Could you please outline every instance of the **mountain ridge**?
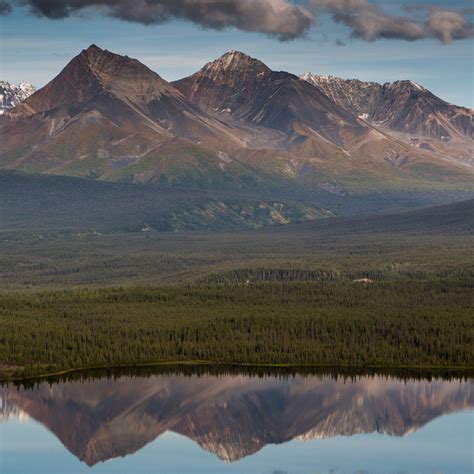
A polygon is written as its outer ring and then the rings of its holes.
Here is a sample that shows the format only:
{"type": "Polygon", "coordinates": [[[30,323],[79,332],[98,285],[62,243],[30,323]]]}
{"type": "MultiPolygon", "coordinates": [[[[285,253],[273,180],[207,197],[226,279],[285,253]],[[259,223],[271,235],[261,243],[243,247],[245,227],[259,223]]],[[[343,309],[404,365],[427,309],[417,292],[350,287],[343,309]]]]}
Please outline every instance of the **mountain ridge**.
{"type": "MultiPolygon", "coordinates": [[[[101,114],[115,125],[133,129],[134,125],[133,121],[125,116],[125,111],[146,127],[166,138],[173,137],[172,130],[178,133],[184,138],[193,136],[192,127],[210,128],[210,132],[218,135],[226,128],[211,118],[207,124],[200,115],[201,113],[190,103],[169,83],[156,73],[137,60],[115,54],[92,45],[71,60],[56,78],[5,115],[6,118],[27,118],[37,114],[53,111],[57,109],[79,107],[79,111],[74,109],[71,116],[76,117],[82,111],[86,113],[92,110],[101,114]],[[108,110],[112,108],[113,114],[108,110]]],[[[232,140],[232,136],[228,135],[226,140],[232,140]]]]}
{"type": "Polygon", "coordinates": [[[385,126],[396,131],[443,140],[454,138],[474,138],[472,126],[473,110],[468,108],[451,104],[436,96],[426,88],[411,80],[399,80],[382,84],[374,82],[364,82],[357,79],[343,79],[333,76],[323,76],[310,73],[306,73],[299,77],[316,86],[340,105],[365,119],[369,119],[375,124],[385,126]]]}
{"type": "Polygon", "coordinates": [[[232,51],[205,65],[198,73],[173,83],[187,98],[203,108],[229,114],[235,119],[276,130],[289,135],[290,142],[305,137],[299,129],[309,128],[315,133],[337,145],[342,145],[342,138],[338,130],[342,123],[355,128],[357,133],[363,128],[356,118],[347,113],[321,93],[309,87],[295,75],[281,71],[273,71],[260,61],[238,51],[232,51]]]}
{"type": "MultiPolygon", "coordinates": [[[[379,127],[347,110],[318,88],[290,73],[271,70],[262,62],[238,51],[231,51],[205,65],[201,70],[186,78],[170,83],[138,61],[91,45],[73,58],[53,80],[0,118],[0,168],[28,172],[84,177],[102,180],[149,184],[168,183],[173,186],[243,192],[258,188],[258,195],[283,200],[303,199],[306,205],[326,207],[328,193],[348,202],[337,209],[349,208],[354,197],[377,193],[396,194],[402,203],[408,192],[419,196],[419,205],[429,204],[428,193],[460,192],[459,199],[466,199],[464,192],[474,191],[469,151],[459,144],[459,154],[453,143],[431,142],[409,143],[383,127],[379,127]]],[[[380,201],[380,211],[387,205],[380,201]]]]}

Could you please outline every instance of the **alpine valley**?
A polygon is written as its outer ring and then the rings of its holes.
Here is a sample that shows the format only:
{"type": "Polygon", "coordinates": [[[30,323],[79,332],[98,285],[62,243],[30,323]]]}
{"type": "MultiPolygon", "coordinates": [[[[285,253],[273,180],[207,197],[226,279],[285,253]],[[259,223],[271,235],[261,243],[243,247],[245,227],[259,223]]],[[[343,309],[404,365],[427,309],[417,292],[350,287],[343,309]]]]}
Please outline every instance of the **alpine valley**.
{"type": "Polygon", "coordinates": [[[183,230],[213,227],[219,229],[251,228],[317,219],[337,215],[355,215],[441,204],[468,199],[474,195],[474,178],[472,110],[446,103],[418,84],[407,80],[384,85],[307,74],[299,77],[290,73],[273,71],[260,61],[237,51],[230,51],[189,77],[170,83],[138,61],[92,45],[70,61],[57,77],[14,107],[7,109],[0,118],[0,178],[11,187],[29,185],[34,200],[54,192],[53,183],[65,192],[61,205],[77,206],[82,197],[75,190],[84,186],[99,200],[114,206],[113,194],[126,196],[131,215],[143,207],[142,196],[152,196],[154,216],[136,225],[167,230],[183,230]],[[56,175],[55,181],[44,180],[40,175],[56,175]]]}

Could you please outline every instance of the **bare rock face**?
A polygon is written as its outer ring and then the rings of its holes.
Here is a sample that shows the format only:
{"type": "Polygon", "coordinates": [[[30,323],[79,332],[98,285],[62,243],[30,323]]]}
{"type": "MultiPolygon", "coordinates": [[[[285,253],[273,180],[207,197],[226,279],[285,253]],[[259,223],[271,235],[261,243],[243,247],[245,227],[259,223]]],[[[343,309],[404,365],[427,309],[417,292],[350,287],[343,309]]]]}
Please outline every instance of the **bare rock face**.
{"type": "Polygon", "coordinates": [[[198,72],[189,78],[185,78],[175,82],[174,85],[189,99],[200,106],[218,112],[232,114],[254,98],[257,93],[261,82],[265,81],[273,72],[260,61],[237,51],[231,51],[214,61],[207,64],[198,72]]]}
{"type": "Polygon", "coordinates": [[[29,83],[21,82],[17,85],[9,83],[10,82],[0,81],[0,116],[6,111],[16,106],[25,100],[36,91],[35,87],[29,83]]]}
{"type": "Polygon", "coordinates": [[[356,79],[347,80],[332,76],[323,76],[310,73],[305,73],[300,78],[312,84],[318,88],[335,102],[345,109],[362,118],[368,118],[377,108],[382,98],[383,86],[377,83],[371,82],[363,82],[356,79]]]}
{"type": "Polygon", "coordinates": [[[472,126],[473,111],[448,103],[437,97],[428,90],[411,81],[395,81],[397,82],[384,84],[383,88],[382,99],[372,115],[374,122],[382,124],[394,130],[417,136],[422,136],[444,140],[452,138],[474,138],[472,126]]]}
{"type": "Polygon", "coordinates": [[[92,45],[73,59],[56,78],[7,114],[8,118],[23,118],[46,112],[50,115],[65,111],[76,123],[80,115],[99,116],[127,129],[147,130],[151,129],[169,137],[179,133],[181,136],[192,135],[191,128],[205,128],[200,112],[190,103],[170,84],[137,60],[115,54],[92,45]]]}
{"type": "Polygon", "coordinates": [[[130,163],[145,157],[160,146],[168,144],[177,137],[197,143],[212,145],[219,142],[231,147],[239,144],[238,133],[233,134],[230,128],[202,111],[187,99],[173,86],[137,60],[115,54],[92,45],[70,61],[60,74],[44,87],[4,114],[0,123],[1,133],[5,138],[0,149],[0,157],[5,159],[9,167],[42,170],[72,168],[72,174],[86,174],[91,170],[97,170],[99,175],[112,169],[111,160],[118,159],[130,163]],[[8,161],[13,154],[17,161],[8,161]]]}
{"type": "Polygon", "coordinates": [[[325,139],[336,145],[342,145],[345,135],[357,135],[363,131],[363,127],[353,115],[342,108],[317,89],[290,73],[273,71],[261,62],[241,52],[232,51],[209,63],[193,75],[173,83],[185,96],[199,106],[211,111],[229,116],[245,123],[268,128],[287,134],[290,141],[301,141],[312,135],[316,135],[325,139]]]}
{"type": "Polygon", "coordinates": [[[364,119],[369,120],[375,124],[395,131],[417,136],[446,140],[453,138],[473,138],[472,120],[474,115],[472,110],[447,103],[420,85],[412,81],[398,81],[382,85],[377,83],[360,81],[355,79],[347,80],[331,76],[320,76],[315,74],[307,73],[300,77],[315,86],[342,107],[364,119]]]}

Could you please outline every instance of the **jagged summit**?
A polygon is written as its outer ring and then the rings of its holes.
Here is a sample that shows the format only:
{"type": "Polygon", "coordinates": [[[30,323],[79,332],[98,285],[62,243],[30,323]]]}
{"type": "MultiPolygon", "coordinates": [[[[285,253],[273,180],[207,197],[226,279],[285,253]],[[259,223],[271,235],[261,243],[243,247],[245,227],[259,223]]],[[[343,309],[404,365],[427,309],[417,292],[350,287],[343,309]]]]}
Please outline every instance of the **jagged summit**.
{"type": "Polygon", "coordinates": [[[275,130],[290,137],[285,146],[291,148],[305,143],[304,148],[313,150],[321,146],[319,139],[328,140],[338,146],[342,144],[343,138],[340,133],[345,127],[345,137],[357,135],[361,130],[356,118],[331,101],[323,94],[291,73],[272,70],[262,62],[238,51],[230,51],[214,61],[207,64],[197,73],[173,83],[187,98],[203,109],[228,116],[238,121],[275,130]]]}
{"type": "Polygon", "coordinates": [[[472,138],[473,134],[472,125],[473,114],[471,110],[448,103],[436,96],[423,86],[411,80],[399,80],[382,84],[374,82],[365,82],[355,79],[343,79],[331,76],[321,76],[316,74],[306,73],[299,77],[315,86],[331,99],[346,110],[365,119],[369,119],[375,124],[382,125],[391,130],[415,136],[446,140],[472,138]]]}
{"type": "Polygon", "coordinates": [[[322,83],[327,82],[352,83],[356,83],[364,85],[365,87],[369,86],[388,87],[402,87],[413,88],[422,91],[428,91],[425,87],[414,81],[409,79],[395,80],[397,81],[381,83],[373,81],[363,81],[359,79],[355,78],[348,78],[346,79],[331,75],[322,75],[310,72],[306,72],[300,76],[300,79],[310,82],[318,82],[322,83]]]}
{"type": "Polygon", "coordinates": [[[422,95],[424,94],[433,96],[437,100],[441,102],[448,103],[439,98],[435,96],[427,89],[423,86],[413,81],[408,79],[407,79],[390,82],[385,82],[382,86],[385,91],[393,91],[398,94],[405,94],[422,95]]]}
{"type": "Polygon", "coordinates": [[[357,79],[344,79],[333,76],[327,76],[310,73],[306,73],[299,77],[315,86],[331,99],[346,110],[358,116],[366,118],[370,115],[371,111],[377,107],[378,101],[382,93],[383,86],[375,82],[364,82],[357,79]]]}
{"type": "MultiPolygon", "coordinates": [[[[115,55],[117,57],[119,56],[115,54],[92,43],[88,48],[82,50],[80,54],[73,59],[73,60],[81,57],[85,59],[88,63],[93,63],[99,59],[97,58],[104,57],[108,57],[109,59],[113,59],[115,55]]],[[[126,56],[120,56],[125,57],[126,56]]]]}
{"type": "Polygon", "coordinates": [[[272,71],[263,62],[248,55],[242,52],[234,50],[231,50],[215,60],[215,61],[210,62],[203,67],[202,71],[210,72],[215,71],[217,72],[222,71],[247,71],[256,74],[270,72],[272,71]]]}
{"type": "Polygon", "coordinates": [[[300,79],[310,82],[313,81],[329,82],[332,81],[355,82],[363,84],[372,84],[376,85],[381,86],[381,84],[376,82],[368,81],[363,81],[356,78],[346,79],[331,75],[322,75],[310,72],[307,72],[301,75],[300,74],[300,79]]]}
{"type": "Polygon", "coordinates": [[[193,75],[175,82],[172,84],[189,99],[204,109],[231,113],[248,103],[255,94],[259,84],[268,78],[274,73],[263,62],[239,51],[231,50],[215,60],[208,63],[193,75]]]}
{"type": "Polygon", "coordinates": [[[407,80],[399,80],[392,82],[388,82],[384,84],[384,86],[395,87],[404,87],[413,88],[420,91],[426,91],[428,90],[421,85],[411,80],[405,79],[407,80]]]}
{"type": "MultiPolygon", "coordinates": [[[[95,72],[100,72],[110,66],[111,63],[115,64],[122,67],[127,66],[129,69],[136,68],[138,72],[152,75],[157,77],[161,77],[142,63],[136,59],[131,58],[125,55],[120,55],[112,52],[106,49],[103,49],[93,43],[88,48],[83,50],[80,54],[73,59],[70,64],[83,58],[89,66],[96,68],[95,72]]],[[[121,74],[128,71],[127,69],[115,71],[121,74]]]]}

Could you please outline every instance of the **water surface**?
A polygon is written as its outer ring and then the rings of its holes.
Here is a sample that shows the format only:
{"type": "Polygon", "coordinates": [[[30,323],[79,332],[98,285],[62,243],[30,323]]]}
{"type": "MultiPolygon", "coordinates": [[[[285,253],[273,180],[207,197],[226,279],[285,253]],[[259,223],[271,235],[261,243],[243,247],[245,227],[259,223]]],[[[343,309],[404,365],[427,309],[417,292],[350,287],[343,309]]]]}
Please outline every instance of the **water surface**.
{"type": "Polygon", "coordinates": [[[451,380],[402,380],[391,377],[373,376],[348,379],[325,376],[279,376],[253,377],[246,375],[193,376],[155,375],[147,377],[122,377],[116,380],[108,378],[54,383],[43,382],[34,388],[0,387],[0,470],[1,474],[20,473],[208,473],[310,474],[323,473],[370,473],[471,474],[472,467],[474,387],[471,381],[451,380]]]}

